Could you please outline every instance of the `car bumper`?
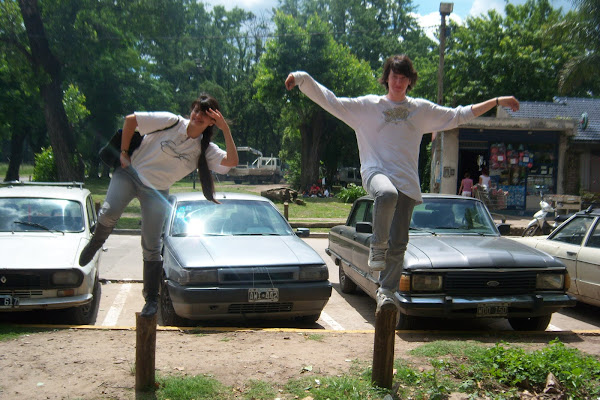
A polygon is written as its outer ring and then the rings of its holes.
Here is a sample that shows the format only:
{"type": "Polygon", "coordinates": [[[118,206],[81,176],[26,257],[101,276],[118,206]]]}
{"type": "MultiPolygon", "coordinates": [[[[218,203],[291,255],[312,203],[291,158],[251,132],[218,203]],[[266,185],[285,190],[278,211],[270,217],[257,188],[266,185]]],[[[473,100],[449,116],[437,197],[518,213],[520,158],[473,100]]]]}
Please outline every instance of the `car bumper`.
{"type": "Polygon", "coordinates": [[[182,286],[175,282],[167,280],[167,283],[174,310],[181,317],[194,320],[213,319],[226,319],[285,318],[318,315],[327,303],[331,295],[332,287],[330,281],[316,282],[310,282],[299,284],[279,284],[279,302],[261,302],[253,303],[248,301],[250,286],[222,287],[192,287],[182,286]]]}
{"type": "Polygon", "coordinates": [[[576,302],[575,298],[567,294],[551,294],[517,295],[486,297],[428,296],[406,296],[396,291],[396,296],[402,313],[413,316],[444,318],[509,317],[521,318],[547,315],[557,311],[562,308],[575,306],[576,302]],[[480,305],[492,305],[505,304],[507,313],[503,315],[478,315],[477,310],[480,305]]]}
{"type": "Polygon", "coordinates": [[[19,305],[15,306],[0,306],[0,312],[13,312],[39,310],[53,310],[69,308],[82,306],[92,301],[93,296],[90,292],[89,294],[65,297],[47,298],[27,298],[19,297],[19,305]]]}

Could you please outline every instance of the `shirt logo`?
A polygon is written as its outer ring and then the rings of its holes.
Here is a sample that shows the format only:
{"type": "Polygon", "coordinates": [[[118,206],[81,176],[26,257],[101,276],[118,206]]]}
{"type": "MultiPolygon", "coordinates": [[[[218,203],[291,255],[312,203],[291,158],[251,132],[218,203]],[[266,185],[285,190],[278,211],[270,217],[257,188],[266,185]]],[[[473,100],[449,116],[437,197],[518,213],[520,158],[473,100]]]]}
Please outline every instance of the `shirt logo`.
{"type": "Polygon", "coordinates": [[[171,140],[166,140],[161,142],[161,148],[163,152],[169,155],[174,158],[176,158],[180,160],[189,161],[190,159],[188,154],[180,153],[178,152],[176,148],[177,146],[175,142],[171,140]]]}
{"type": "Polygon", "coordinates": [[[396,124],[407,120],[409,115],[409,109],[405,106],[400,106],[395,108],[387,110],[383,112],[386,123],[392,123],[396,124]]]}

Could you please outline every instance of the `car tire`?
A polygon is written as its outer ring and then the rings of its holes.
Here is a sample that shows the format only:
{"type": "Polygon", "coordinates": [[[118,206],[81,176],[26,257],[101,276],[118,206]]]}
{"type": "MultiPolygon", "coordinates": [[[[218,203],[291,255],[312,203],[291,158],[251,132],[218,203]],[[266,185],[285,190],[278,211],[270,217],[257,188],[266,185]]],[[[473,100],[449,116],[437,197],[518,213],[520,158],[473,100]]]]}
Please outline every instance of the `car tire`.
{"type": "Polygon", "coordinates": [[[82,306],[75,307],[65,310],[65,318],[68,322],[66,323],[77,325],[93,325],[96,321],[99,303],[101,295],[101,285],[97,278],[96,280],[92,294],[92,300],[88,303],[82,306]]]}
{"type": "Polygon", "coordinates": [[[160,293],[159,312],[159,321],[160,325],[165,326],[181,326],[183,327],[191,325],[191,321],[176,314],[169,294],[168,287],[166,282],[166,278],[163,276],[160,293]]]}
{"type": "Polygon", "coordinates": [[[351,280],[345,273],[342,266],[340,264],[339,269],[339,279],[340,289],[342,293],[350,294],[356,291],[357,287],[356,283],[351,280]]]}
{"type": "Polygon", "coordinates": [[[410,330],[415,329],[417,323],[418,317],[410,316],[401,312],[398,312],[397,316],[397,320],[396,329],[401,330],[410,330]]]}
{"type": "Polygon", "coordinates": [[[522,235],[523,237],[534,236],[536,235],[538,230],[538,226],[537,225],[533,225],[525,229],[525,230],[522,235]]]}
{"type": "Polygon", "coordinates": [[[551,319],[551,315],[544,315],[544,316],[525,318],[507,318],[512,328],[517,331],[545,331],[549,324],[551,319]]]}

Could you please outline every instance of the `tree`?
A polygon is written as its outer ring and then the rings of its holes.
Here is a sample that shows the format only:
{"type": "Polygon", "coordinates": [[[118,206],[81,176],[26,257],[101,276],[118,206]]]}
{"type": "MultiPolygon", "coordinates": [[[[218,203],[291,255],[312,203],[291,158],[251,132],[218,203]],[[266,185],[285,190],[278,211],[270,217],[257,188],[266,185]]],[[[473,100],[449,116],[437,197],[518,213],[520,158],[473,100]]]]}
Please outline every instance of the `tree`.
{"type": "MultiPolygon", "coordinates": [[[[274,18],[276,26],[275,38],[267,43],[267,49],[260,61],[258,74],[255,84],[257,88],[257,98],[269,107],[281,110],[280,126],[289,134],[299,133],[301,144],[298,152],[301,170],[299,185],[303,188],[319,179],[319,163],[325,146],[329,140],[342,135],[356,143],[350,128],[332,116],[296,90],[287,93],[283,83],[289,72],[300,69],[311,73],[315,78],[341,96],[353,96],[377,91],[377,83],[367,63],[360,61],[350,53],[349,49],[335,42],[326,24],[317,15],[308,19],[306,28],[300,27],[297,21],[291,16],[278,12],[274,18]]],[[[294,150],[287,153],[294,154],[294,150]]]]}
{"type": "Polygon", "coordinates": [[[29,42],[29,51],[27,55],[34,71],[39,77],[39,87],[44,106],[44,112],[46,124],[51,144],[56,155],[55,159],[57,170],[58,180],[69,181],[83,180],[83,164],[80,157],[75,157],[75,163],[73,156],[77,154],[72,132],[67,119],[62,100],[62,87],[61,66],[50,49],[38,5],[37,0],[18,0],[29,42]]]}
{"type": "Polygon", "coordinates": [[[563,94],[587,95],[591,94],[598,95],[600,90],[600,4],[597,0],[573,0],[578,7],[577,13],[570,13],[567,20],[555,26],[553,32],[560,32],[564,38],[567,33],[575,41],[582,44],[585,50],[572,57],[560,72],[558,89],[563,94]]]}

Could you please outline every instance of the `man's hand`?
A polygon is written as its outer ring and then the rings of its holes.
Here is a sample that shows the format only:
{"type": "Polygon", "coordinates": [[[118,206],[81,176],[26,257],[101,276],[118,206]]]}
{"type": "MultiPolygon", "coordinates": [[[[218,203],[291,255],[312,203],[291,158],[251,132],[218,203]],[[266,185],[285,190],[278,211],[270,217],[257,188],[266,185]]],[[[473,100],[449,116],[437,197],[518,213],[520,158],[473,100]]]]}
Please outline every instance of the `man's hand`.
{"type": "Polygon", "coordinates": [[[291,74],[289,74],[285,81],[285,85],[287,89],[288,90],[292,90],[296,85],[294,76],[291,74]]]}
{"type": "Polygon", "coordinates": [[[501,97],[498,97],[498,103],[500,106],[509,108],[514,112],[518,111],[520,106],[519,101],[513,96],[505,96],[501,97]]]}

